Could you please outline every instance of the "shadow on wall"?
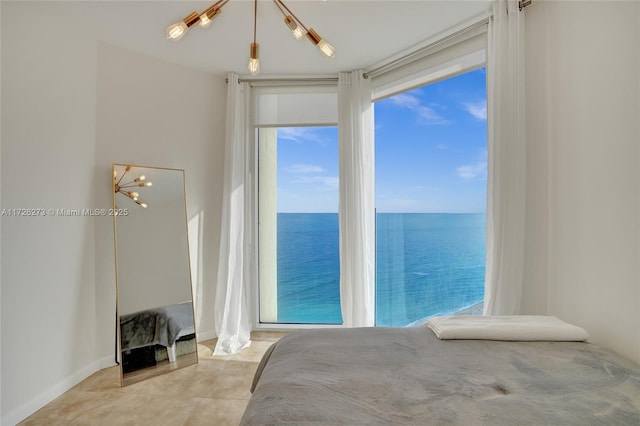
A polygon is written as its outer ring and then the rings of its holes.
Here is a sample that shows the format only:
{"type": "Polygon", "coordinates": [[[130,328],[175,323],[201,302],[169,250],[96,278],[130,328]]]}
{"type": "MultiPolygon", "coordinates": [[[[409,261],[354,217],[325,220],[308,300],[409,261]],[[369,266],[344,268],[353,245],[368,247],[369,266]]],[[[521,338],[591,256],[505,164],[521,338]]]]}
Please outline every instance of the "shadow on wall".
{"type": "Polygon", "coordinates": [[[204,225],[204,212],[201,210],[191,218],[188,222],[189,250],[190,256],[191,280],[195,314],[196,330],[203,331],[203,308],[204,292],[203,265],[204,225]]]}

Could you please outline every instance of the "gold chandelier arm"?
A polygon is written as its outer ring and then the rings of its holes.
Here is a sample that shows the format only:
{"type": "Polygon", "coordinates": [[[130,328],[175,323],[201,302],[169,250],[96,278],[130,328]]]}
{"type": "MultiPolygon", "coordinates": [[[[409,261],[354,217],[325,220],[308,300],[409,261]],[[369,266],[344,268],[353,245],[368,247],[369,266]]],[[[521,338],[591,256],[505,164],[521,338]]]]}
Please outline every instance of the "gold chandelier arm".
{"type": "Polygon", "coordinates": [[[124,196],[136,203],[138,205],[144,208],[147,208],[148,206],[147,204],[138,198],[134,198],[134,196],[128,192],[121,191],[119,188],[116,192],[116,194],[119,193],[124,196]]]}
{"type": "Polygon", "coordinates": [[[120,188],[124,188],[138,186],[138,182],[136,182],[134,180],[121,184],[117,184],[120,188]]]}
{"type": "Polygon", "coordinates": [[[123,174],[122,175],[118,180],[116,183],[116,186],[119,185],[122,180],[127,173],[131,170],[131,166],[126,166],[126,167],[123,174]]]}
{"type": "Polygon", "coordinates": [[[253,37],[253,41],[250,46],[250,57],[248,65],[248,69],[251,75],[256,75],[259,73],[259,55],[258,57],[259,46],[257,42],[257,7],[258,1],[254,0],[254,18],[253,37]]]}
{"type": "Polygon", "coordinates": [[[185,18],[184,17],[183,21],[186,25],[189,28],[199,21],[199,15],[195,12],[193,12],[185,18]]]}
{"type": "MultiPolygon", "coordinates": [[[[303,29],[307,32],[309,31],[308,29],[302,22],[286,5],[282,0],[273,0],[278,6],[282,12],[282,8],[288,12],[288,14],[292,16],[303,29]]],[[[286,13],[283,12],[283,13],[286,17],[286,13]]]]}
{"type": "Polygon", "coordinates": [[[213,12],[215,12],[219,9],[220,9],[230,0],[219,0],[204,11],[199,15],[205,14],[217,14],[213,12]]]}
{"type": "Polygon", "coordinates": [[[253,44],[256,44],[257,23],[257,0],[254,0],[254,19],[253,38],[253,44]]]}
{"type": "Polygon", "coordinates": [[[152,186],[152,182],[141,182],[139,183],[135,183],[127,184],[119,186],[120,189],[125,188],[123,189],[138,187],[147,187],[152,186]]]}
{"type": "Polygon", "coordinates": [[[220,13],[222,8],[230,0],[219,0],[210,6],[199,14],[200,24],[203,26],[208,26],[212,19],[216,17],[220,13]],[[203,25],[203,17],[207,17],[203,25]]]}

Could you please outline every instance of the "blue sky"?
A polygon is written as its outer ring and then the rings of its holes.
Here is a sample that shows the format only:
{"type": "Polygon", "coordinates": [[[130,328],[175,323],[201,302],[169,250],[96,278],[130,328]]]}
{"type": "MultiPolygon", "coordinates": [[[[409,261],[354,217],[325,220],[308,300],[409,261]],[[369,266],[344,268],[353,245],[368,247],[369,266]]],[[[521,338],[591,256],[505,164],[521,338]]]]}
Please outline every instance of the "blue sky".
{"type": "MultiPolygon", "coordinates": [[[[427,86],[375,102],[376,207],[378,212],[436,212],[441,213],[484,212],[486,208],[486,169],[487,165],[486,130],[486,106],[485,69],[480,69],[427,86]]],[[[337,128],[310,127],[306,128],[278,128],[278,212],[338,212],[338,159],[337,128]]]]}

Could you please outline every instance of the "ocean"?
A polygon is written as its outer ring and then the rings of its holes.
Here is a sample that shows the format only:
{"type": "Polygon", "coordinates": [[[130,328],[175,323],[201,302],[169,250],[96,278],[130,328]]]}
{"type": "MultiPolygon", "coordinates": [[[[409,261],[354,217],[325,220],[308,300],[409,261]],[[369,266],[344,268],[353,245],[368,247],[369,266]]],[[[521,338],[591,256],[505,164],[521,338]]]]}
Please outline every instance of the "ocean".
{"type": "MultiPolygon", "coordinates": [[[[407,326],[422,321],[430,316],[453,313],[481,302],[484,293],[485,249],[485,214],[377,213],[376,218],[376,326],[407,326]]],[[[341,324],[339,284],[339,234],[337,213],[278,213],[278,251],[277,255],[278,285],[278,323],[341,324]]]]}

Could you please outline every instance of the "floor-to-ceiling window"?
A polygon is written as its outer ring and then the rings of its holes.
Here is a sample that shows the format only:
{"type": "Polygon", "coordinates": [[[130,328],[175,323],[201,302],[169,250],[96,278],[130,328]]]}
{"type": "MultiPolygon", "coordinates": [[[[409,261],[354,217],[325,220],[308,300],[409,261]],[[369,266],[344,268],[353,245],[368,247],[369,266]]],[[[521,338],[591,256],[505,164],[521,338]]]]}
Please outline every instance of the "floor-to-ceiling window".
{"type": "Polygon", "coordinates": [[[429,316],[458,313],[481,313],[484,287],[487,146],[485,69],[482,68],[377,101],[375,105],[376,205],[377,210],[376,237],[376,325],[381,326],[404,326],[419,323],[429,316]]]}
{"type": "MultiPolygon", "coordinates": [[[[405,326],[419,323],[429,316],[451,313],[476,313],[481,311],[484,292],[487,145],[486,110],[486,35],[481,25],[392,64],[367,73],[375,103],[375,179],[376,221],[376,326],[405,326]]],[[[337,87],[334,82],[322,87],[311,87],[294,82],[278,87],[260,87],[254,91],[256,146],[257,263],[258,267],[256,301],[258,324],[341,324],[339,238],[350,238],[347,231],[340,235],[338,218],[339,186],[338,166],[340,162],[337,135],[337,87]]]]}
{"type": "Polygon", "coordinates": [[[260,190],[259,198],[260,282],[261,305],[260,318],[261,323],[310,324],[341,324],[338,212],[338,151],[336,127],[288,127],[260,129],[258,133],[258,169],[260,190]]]}
{"type": "MultiPolygon", "coordinates": [[[[376,324],[380,326],[404,326],[417,323],[432,315],[456,313],[481,313],[484,287],[486,183],[487,152],[485,69],[476,70],[386,98],[375,103],[376,143],[376,324]]],[[[341,324],[338,210],[338,151],[337,128],[333,126],[259,128],[258,135],[260,322],[292,324],[341,324]]]]}

